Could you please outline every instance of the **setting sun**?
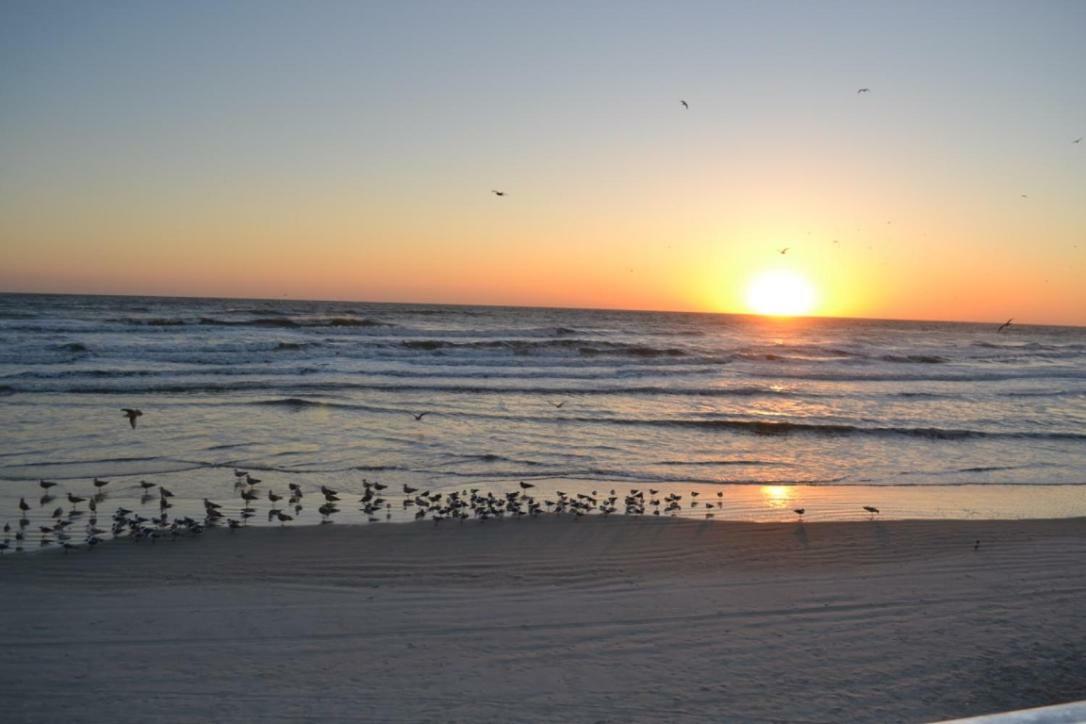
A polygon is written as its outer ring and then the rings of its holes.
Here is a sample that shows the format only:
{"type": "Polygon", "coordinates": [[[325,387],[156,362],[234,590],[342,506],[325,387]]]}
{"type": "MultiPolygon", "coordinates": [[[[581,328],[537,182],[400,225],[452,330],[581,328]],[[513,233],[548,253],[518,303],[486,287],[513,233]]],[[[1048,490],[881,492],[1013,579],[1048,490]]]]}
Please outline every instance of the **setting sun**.
{"type": "Polygon", "coordinates": [[[782,269],[764,272],[753,279],[747,289],[746,302],[749,308],[757,314],[778,316],[801,315],[810,313],[814,307],[815,291],[809,280],[794,272],[782,269]]]}

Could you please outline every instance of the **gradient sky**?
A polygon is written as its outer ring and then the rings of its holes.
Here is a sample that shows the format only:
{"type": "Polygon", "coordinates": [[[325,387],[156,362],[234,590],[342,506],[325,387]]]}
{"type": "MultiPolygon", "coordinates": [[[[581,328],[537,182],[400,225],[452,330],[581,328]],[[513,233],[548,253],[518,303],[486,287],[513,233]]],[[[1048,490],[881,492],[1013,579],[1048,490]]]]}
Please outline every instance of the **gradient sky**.
{"type": "Polygon", "coordinates": [[[807,276],[818,290],[817,314],[1086,324],[1086,140],[1086,59],[1086,2],[656,2],[487,3],[63,2],[7,0],[0,7],[0,290],[416,301],[747,312],[744,287],[758,272],[786,267],[807,276]]]}

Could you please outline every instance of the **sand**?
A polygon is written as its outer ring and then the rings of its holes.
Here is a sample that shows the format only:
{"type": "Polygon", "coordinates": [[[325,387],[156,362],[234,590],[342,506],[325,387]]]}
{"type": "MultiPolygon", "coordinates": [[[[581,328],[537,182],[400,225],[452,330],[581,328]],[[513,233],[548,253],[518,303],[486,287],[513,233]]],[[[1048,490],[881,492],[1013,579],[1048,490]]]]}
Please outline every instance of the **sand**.
{"type": "Polygon", "coordinates": [[[534,520],[213,531],[199,539],[156,543],[112,542],[90,553],[9,555],[0,560],[0,710],[5,721],[535,721],[930,721],[1086,698],[1086,519],[1011,521],[918,521],[763,524],[646,519],[549,518],[534,520]]]}

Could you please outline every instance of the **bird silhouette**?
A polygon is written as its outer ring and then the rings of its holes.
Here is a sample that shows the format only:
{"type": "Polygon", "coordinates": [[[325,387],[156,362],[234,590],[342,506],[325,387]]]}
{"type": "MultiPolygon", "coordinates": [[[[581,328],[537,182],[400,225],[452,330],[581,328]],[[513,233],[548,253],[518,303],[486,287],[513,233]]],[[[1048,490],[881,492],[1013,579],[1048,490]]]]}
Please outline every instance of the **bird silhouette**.
{"type": "Polygon", "coordinates": [[[132,428],[135,429],[137,424],[137,418],[143,415],[142,410],[130,408],[122,408],[122,412],[128,419],[132,428]]]}
{"type": "Polygon", "coordinates": [[[559,409],[563,407],[565,403],[565,401],[560,401],[562,402],[554,403],[556,402],[551,402],[550,404],[557,409],[559,409]]]}
{"type": "Polygon", "coordinates": [[[878,508],[873,506],[866,506],[866,505],[862,507],[866,511],[873,515],[881,513],[878,508]]]}
{"type": "Polygon", "coordinates": [[[868,88],[864,87],[857,90],[857,94],[865,94],[870,92],[870,88],[868,88]]]}
{"type": "Polygon", "coordinates": [[[683,100],[680,100],[680,102],[684,108],[685,109],[689,109],[689,105],[687,101],[683,100]]]}
{"type": "Polygon", "coordinates": [[[1078,144],[1083,140],[1082,137],[1078,137],[1080,138],[1076,138],[1073,142],[1073,144],[1078,144]]]}
{"type": "Polygon", "coordinates": [[[492,193],[499,197],[503,197],[504,196],[506,192],[498,190],[492,189],[492,193]]]}
{"type": "Polygon", "coordinates": [[[797,515],[802,516],[805,514],[805,508],[797,508],[793,510],[797,515]]]}
{"type": "Polygon", "coordinates": [[[1011,318],[1002,324],[997,328],[997,333],[1002,332],[1012,324],[1014,318],[1011,318]]]}
{"type": "Polygon", "coordinates": [[[779,254],[784,255],[790,250],[790,247],[786,247],[778,250],[779,254]]]}
{"type": "Polygon", "coordinates": [[[424,418],[423,417],[431,413],[427,412],[423,412],[421,413],[411,413],[416,421],[420,421],[424,418]]]}

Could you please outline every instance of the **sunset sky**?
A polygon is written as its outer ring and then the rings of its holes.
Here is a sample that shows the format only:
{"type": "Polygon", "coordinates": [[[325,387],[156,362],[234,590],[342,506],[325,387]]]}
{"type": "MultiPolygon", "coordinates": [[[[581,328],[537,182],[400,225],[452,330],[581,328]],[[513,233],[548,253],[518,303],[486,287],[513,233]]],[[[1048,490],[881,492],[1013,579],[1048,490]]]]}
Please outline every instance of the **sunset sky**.
{"type": "Polygon", "coordinates": [[[813,313],[822,315],[1086,324],[1086,139],[1086,62],[1086,2],[815,2],[555,3],[35,2],[15,0],[0,4],[0,291],[21,291],[312,298],[749,312],[748,285],[762,273],[784,270],[807,280],[814,289],[813,313]]]}

